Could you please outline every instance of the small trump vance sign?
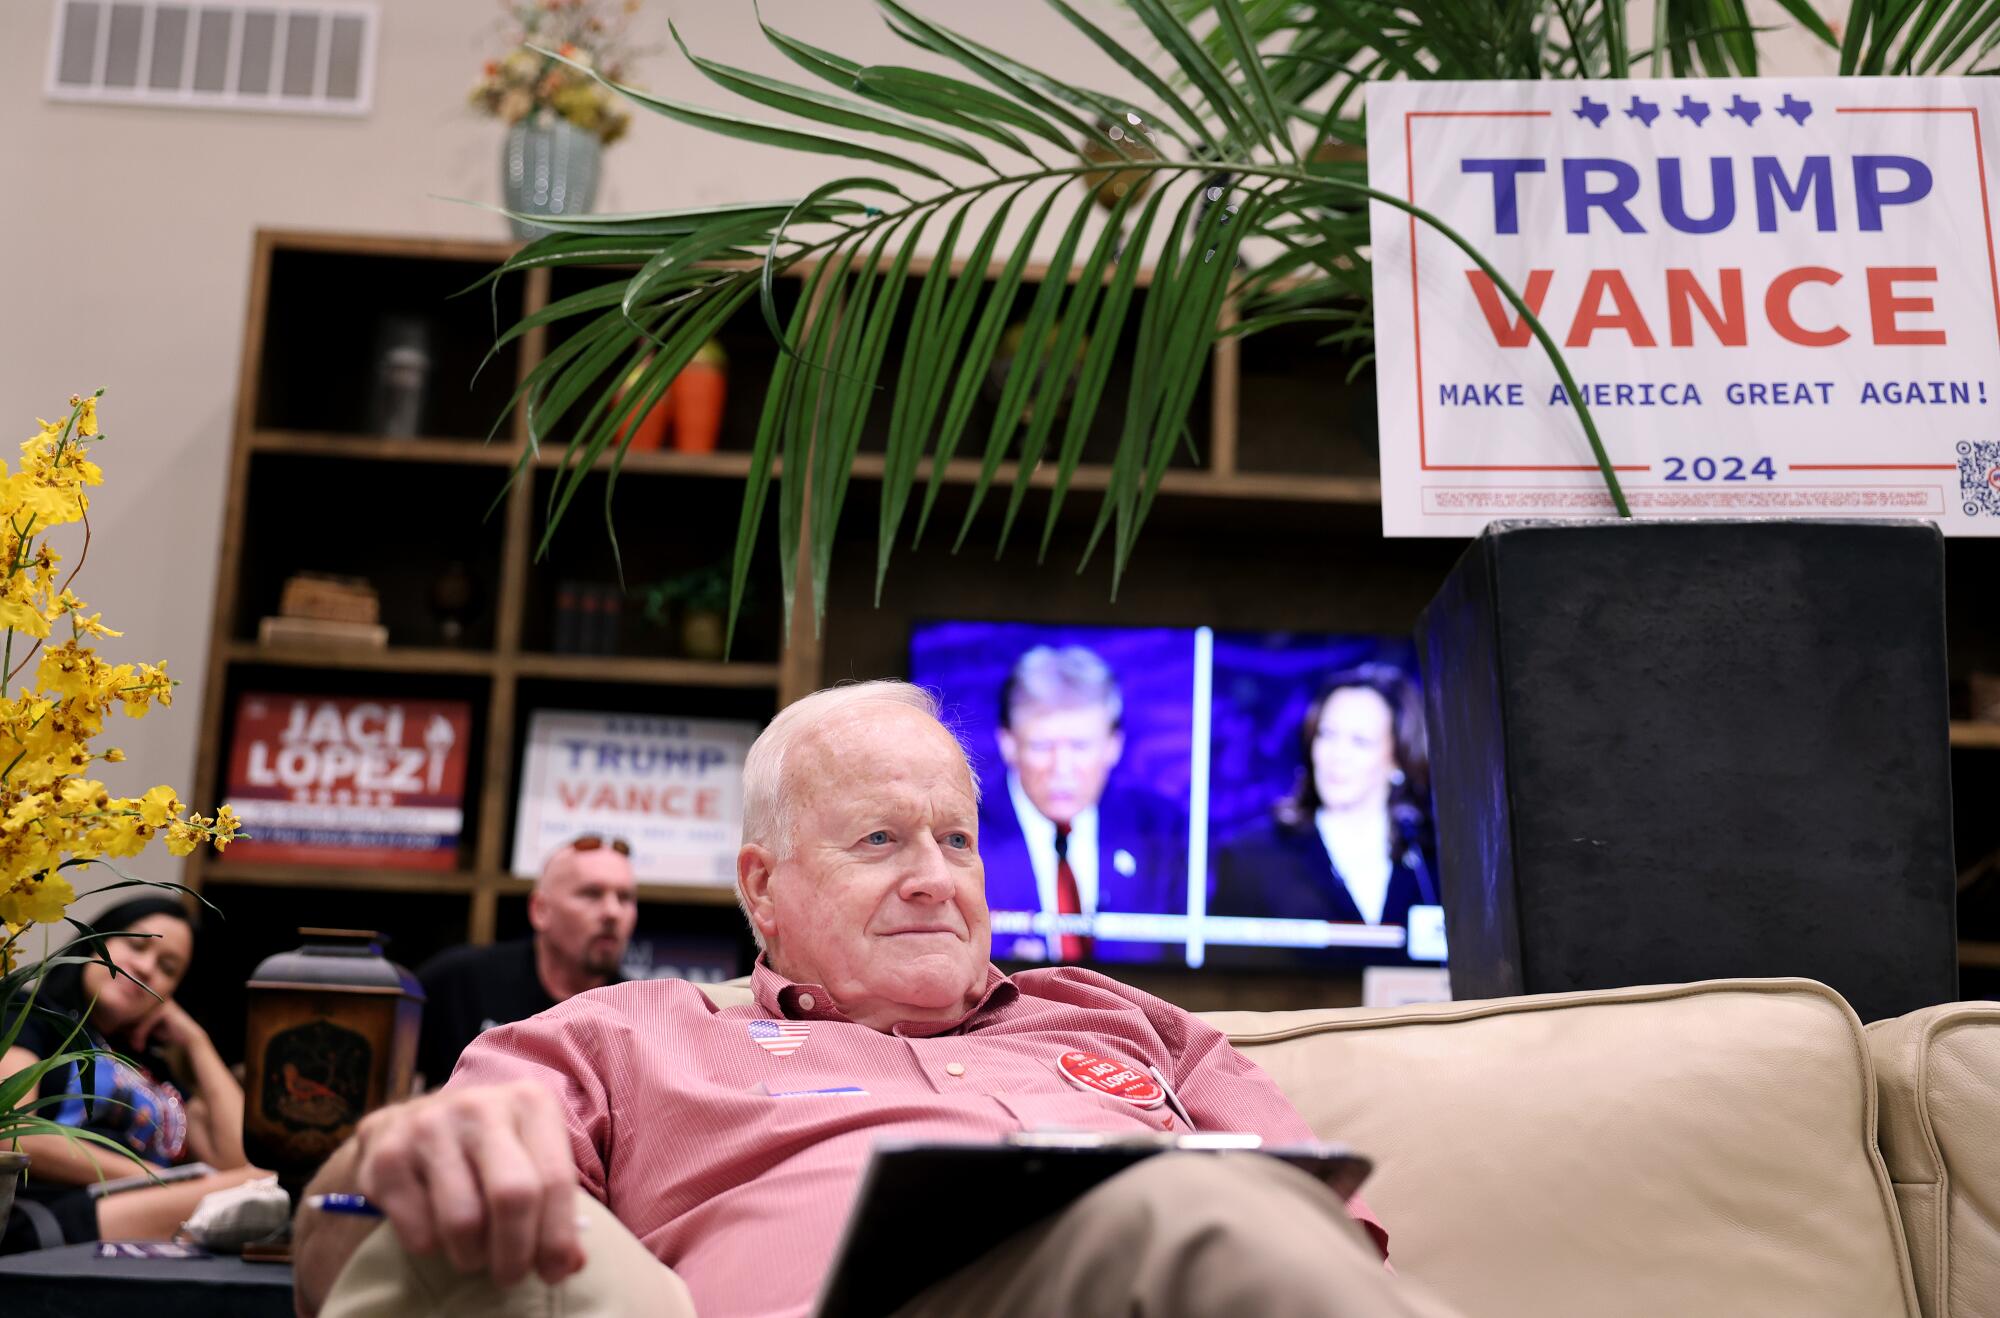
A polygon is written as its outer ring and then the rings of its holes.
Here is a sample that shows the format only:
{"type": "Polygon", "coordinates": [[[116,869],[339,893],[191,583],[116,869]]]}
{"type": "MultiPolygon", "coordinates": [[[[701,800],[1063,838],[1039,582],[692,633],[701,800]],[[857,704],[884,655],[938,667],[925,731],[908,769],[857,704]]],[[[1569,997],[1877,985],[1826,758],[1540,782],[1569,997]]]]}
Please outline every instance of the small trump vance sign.
{"type": "Polygon", "coordinates": [[[742,824],[741,778],[744,756],[761,728],[755,722],[540,710],[531,719],[521,776],[512,871],[527,878],[538,874],[549,856],[582,834],[629,841],[635,874],[641,881],[733,885],[742,824]]]}
{"type": "MultiPolygon", "coordinates": [[[[1768,79],[1552,82],[1390,82],[1368,89],[1370,184],[1434,213],[1468,239],[1522,295],[1564,352],[1637,517],[1882,517],[1934,520],[1950,535],[2000,535],[2000,275],[1992,232],[2000,86],[1987,79],[1768,79]]],[[[1556,369],[1517,311],[1462,250],[1408,213],[1376,201],[1371,222],[1385,534],[1472,535],[1493,518],[1609,516],[1613,505],[1556,369]]]]}

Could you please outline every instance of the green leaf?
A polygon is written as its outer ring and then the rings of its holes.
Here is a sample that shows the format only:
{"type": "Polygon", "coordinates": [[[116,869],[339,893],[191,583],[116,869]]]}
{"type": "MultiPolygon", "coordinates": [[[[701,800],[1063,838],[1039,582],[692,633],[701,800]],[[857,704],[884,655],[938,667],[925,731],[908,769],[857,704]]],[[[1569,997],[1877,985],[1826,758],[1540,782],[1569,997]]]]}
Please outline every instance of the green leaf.
{"type": "Polygon", "coordinates": [[[505,346],[533,330],[576,315],[620,305],[624,296],[624,281],[610,281],[602,285],[586,289],[549,303],[539,310],[523,317],[499,336],[481,362],[481,369],[493,360],[505,346]]]}
{"type": "Polygon", "coordinates": [[[1839,73],[1843,76],[1855,74],[1866,48],[1866,34],[1880,7],[1879,0],[1854,0],[1849,9],[1844,39],[1842,43],[1839,73]]]}
{"type": "Polygon", "coordinates": [[[703,263],[713,261],[717,251],[732,248],[739,242],[765,238],[771,226],[760,218],[746,221],[725,221],[701,230],[669,244],[648,261],[628,282],[620,305],[623,316],[637,326],[633,318],[635,309],[646,303],[653,294],[714,278],[714,268],[703,269],[703,263]]]}
{"type": "Polygon", "coordinates": [[[1204,119],[1196,113],[1182,97],[1142,59],[1133,54],[1064,0],[1045,0],[1048,4],[1089,39],[1105,54],[1167,104],[1210,151],[1219,157],[1224,154],[1221,144],[1204,119]]]}
{"type": "Polygon", "coordinates": [[[954,33],[952,37],[1003,71],[1047,96],[1112,122],[1161,134],[1185,147],[1189,139],[1156,111],[1143,108],[1120,98],[1058,80],[1003,53],[954,33]]]}
{"type": "MultiPolygon", "coordinates": [[[[949,58],[1000,91],[1004,97],[1032,108],[1041,115],[1067,127],[1073,135],[1092,140],[1117,155],[1131,154],[1091,121],[1079,118],[1058,100],[1050,98],[1013,73],[1002,62],[987,58],[979,47],[949,29],[920,17],[895,0],[877,0],[877,4],[903,22],[898,32],[914,43],[949,58]]],[[[1076,139],[1065,136],[1060,138],[1070,150],[1076,150],[1076,139]]]]}
{"type": "MultiPolygon", "coordinates": [[[[748,582],[748,576],[767,503],[775,459],[788,411],[796,402],[795,380],[800,371],[798,354],[791,352],[779,353],[766,392],[752,448],[732,562],[731,591],[725,635],[727,647],[732,645],[748,582]]],[[[802,331],[827,267],[823,262],[811,272],[780,340],[793,341],[802,331]]],[[[786,611],[783,626],[789,626],[793,568],[788,563],[782,570],[786,611]]]]}
{"type": "MultiPolygon", "coordinates": [[[[98,1132],[64,1125],[40,1118],[28,1118],[15,1123],[0,1117],[0,1139],[9,1141],[30,1136],[56,1136],[62,1138],[72,1146],[82,1143],[96,1144],[113,1152],[130,1161],[145,1174],[153,1175],[152,1168],[130,1148],[98,1132]]],[[[106,1179],[100,1167],[99,1180],[106,1179]]]]}
{"type": "Polygon", "coordinates": [[[784,216],[773,230],[760,273],[760,303],[766,324],[777,338],[782,353],[796,355],[789,336],[779,333],[774,296],[774,280],[780,264],[777,254],[778,245],[798,213],[813,214],[822,197],[849,188],[884,192],[906,200],[903,193],[893,185],[881,180],[863,176],[838,179],[820,186],[803,198],[784,216]]]}
{"type": "Polygon", "coordinates": [[[671,21],[668,28],[680,50],[705,75],[719,86],[774,109],[841,128],[893,137],[957,156],[986,168],[992,168],[983,155],[969,144],[900,114],[802,88],[692,54],[671,21]]]}
{"type": "Polygon", "coordinates": [[[1226,37],[1238,63],[1256,96],[1250,107],[1268,139],[1283,146],[1283,154],[1288,154],[1296,161],[1300,154],[1290,140],[1279,101],[1270,84],[1261,55],[1238,0],[1214,0],[1221,31],[1226,37]]]}
{"type": "Polygon", "coordinates": [[[1956,5],[1951,19],[1932,42],[1918,69],[1926,74],[1943,72],[1958,66],[1977,44],[1980,48],[1973,57],[1974,63],[1990,51],[1994,43],[1996,31],[2000,31],[2000,3],[1990,0],[1986,3],[1963,3],[1956,5]]]}
{"type": "MultiPolygon", "coordinates": [[[[924,430],[932,417],[944,373],[939,369],[940,331],[946,303],[946,290],[954,283],[951,265],[963,223],[970,208],[969,203],[955,210],[923,281],[904,343],[889,423],[878,522],[878,551],[874,603],[879,607],[889,559],[914,481],[916,468],[924,447],[924,430]]],[[[1012,204],[1012,193],[1002,205],[1012,204]]]]}
{"type": "Polygon", "coordinates": [[[1016,297],[1028,257],[1062,185],[1052,189],[1038,207],[987,295],[985,306],[968,347],[962,354],[957,350],[989,268],[988,263],[1011,203],[1025,187],[1008,197],[990,223],[956,284],[938,357],[938,375],[933,388],[941,391],[949,365],[955,358],[960,363],[938,432],[923,503],[912,539],[912,548],[919,542],[932,512],[945,475],[986,378],[1016,297]]]}
{"type": "Polygon", "coordinates": [[[813,485],[809,460],[829,377],[833,372],[841,345],[833,334],[845,304],[847,271],[851,267],[860,242],[842,240],[825,260],[828,271],[809,314],[806,348],[793,378],[796,396],[785,415],[786,425],[780,459],[783,472],[780,506],[780,553],[785,582],[785,617],[790,620],[795,611],[796,569],[806,526],[807,501],[813,485]]]}
{"type": "MultiPolygon", "coordinates": [[[[637,369],[640,377],[624,399],[612,404],[613,389],[601,394],[582,424],[566,455],[566,463],[552,492],[553,511],[544,544],[588,476],[598,457],[612,446],[623,419],[655,402],[670,382],[727,320],[755,294],[757,283],[742,271],[709,297],[680,304],[661,328],[672,327],[666,336],[648,331],[649,343],[635,344],[628,359],[625,375],[637,369]]],[[[605,479],[607,529],[610,533],[609,510],[630,436],[618,442],[605,479]]],[[[615,567],[623,580],[622,557],[614,532],[610,538],[615,567]]]]}
{"type": "Polygon", "coordinates": [[[1254,227],[1255,211],[1263,199],[1254,193],[1238,208],[1225,193],[1202,218],[1194,249],[1188,253],[1188,276],[1181,281],[1166,329],[1164,347],[1155,375],[1165,393],[1154,419],[1154,430],[1135,507],[1114,545],[1113,590],[1117,588],[1172,454],[1200,380],[1238,246],[1254,227]]]}
{"type": "MultiPolygon", "coordinates": [[[[1054,341],[1032,376],[1040,386],[1030,422],[1021,444],[1017,474],[996,544],[995,557],[1002,553],[1035,471],[1040,464],[1047,441],[1072,378],[1079,378],[1083,363],[1079,359],[1092,311],[1103,295],[1103,270],[1123,240],[1122,221],[1135,196],[1130,190],[1122,195],[1104,224],[1053,328],[1054,341]]],[[[1041,353],[1039,338],[1026,341],[1024,350],[1034,362],[1041,353]]],[[[1023,370],[1024,360],[1016,359],[1015,372],[1023,370]]]]}
{"type": "Polygon", "coordinates": [[[1242,100],[1233,83],[1194,39],[1185,26],[1157,0],[1129,0],[1134,11],[1224,122],[1232,136],[1238,137],[1247,146],[1264,145],[1277,150],[1279,144],[1270,140],[1242,100]]]}
{"type": "Polygon", "coordinates": [[[1086,568],[1113,514],[1121,513],[1128,518],[1136,502],[1141,437],[1150,433],[1152,416],[1163,394],[1158,382],[1158,360],[1166,325],[1178,305],[1187,225],[1202,200],[1203,184],[1195,182],[1178,208],[1161,243],[1152,281],[1141,310],[1119,440],[1108,485],[1077,570],[1086,568]]]}
{"type": "MultiPolygon", "coordinates": [[[[721,136],[820,155],[836,155],[876,162],[942,182],[943,176],[923,165],[850,139],[743,118],[729,113],[667,99],[609,80],[594,70],[537,47],[530,47],[591,77],[627,99],[658,114],[721,136]]],[[[545,216],[516,217],[572,232],[601,232],[606,231],[550,223],[545,216]]]]}
{"type": "Polygon", "coordinates": [[[1080,236],[1095,203],[1087,190],[1077,201],[1075,211],[1060,240],[1032,302],[1017,354],[1005,380],[979,473],[972,490],[970,502],[953,545],[953,553],[961,547],[1001,462],[1005,457],[1027,402],[1035,362],[1061,300],[1080,236]]]}
{"type": "Polygon", "coordinates": [[[1220,331],[1219,337],[1246,337],[1272,329],[1294,324],[1327,321],[1349,321],[1361,313],[1351,309],[1315,307],[1288,312],[1279,312],[1243,319],[1220,331]]]}
{"type": "Polygon", "coordinates": [[[768,40],[782,53],[800,67],[835,86],[849,89],[863,65],[780,33],[762,20],[760,9],[753,3],[760,27],[768,40]]]}
{"type": "MultiPolygon", "coordinates": [[[[886,277],[881,279],[859,334],[854,337],[857,371],[853,378],[840,382],[838,404],[830,430],[820,436],[821,443],[832,453],[831,486],[827,493],[826,518],[815,538],[815,628],[823,619],[827,577],[838,519],[862,433],[873,399],[876,379],[887,348],[890,328],[901,311],[901,297],[908,269],[933,211],[913,216],[899,242],[896,258],[886,277]]],[[[872,259],[877,262],[896,229],[894,225],[885,229],[872,259]]]]}
{"type": "Polygon", "coordinates": [[[894,66],[869,66],[856,75],[855,88],[867,95],[1001,143],[1023,155],[1039,160],[1026,142],[1000,125],[1010,125],[1055,144],[1066,153],[1073,154],[1076,147],[1038,117],[1000,96],[970,83],[923,70],[894,66]]]}
{"type": "Polygon", "coordinates": [[[1109,289],[1104,296],[1079,373],[1075,396],[1071,403],[1066,429],[1057,457],[1057,469],[1038,553],[1038,562],[1045,560],[1060,510],[1078,463],[1112,364],[1121,349],[1122,331],[1150,231],[1167,191],[1164,187],[1154,192],[1129,235],[1124,236],[1122,252],[1109,289]]]}
{"type": "Polygon", "coordinates": [[[574,217],[513,212],[503,207],[469,199],[446,198],[461,204],[554,231],[555,236],[568,237],[594,236],[618,238],[671,237],[687,231],[683,225],[669,218],[633,217],[614,215],[590,215],[574,217]]]}
{"type": "MultiPolygon", "coordinates": [[[[610,399],[645,351],[619,317],[609,317],[578,333],[590,336],[590,347],[549,387],[546,411],[531,413],[530,430],[540,435],[555,424],[623,358],[584,416],[564,450],[551,486],[547,525],[537,549],[537,558],[546,554],[557,526],[581,485],[597,453],[586,439],[595,421],[612,406],[610,399]]],[[[684,306],[660,315],[661,321],[686,318],[684,306]]]]}

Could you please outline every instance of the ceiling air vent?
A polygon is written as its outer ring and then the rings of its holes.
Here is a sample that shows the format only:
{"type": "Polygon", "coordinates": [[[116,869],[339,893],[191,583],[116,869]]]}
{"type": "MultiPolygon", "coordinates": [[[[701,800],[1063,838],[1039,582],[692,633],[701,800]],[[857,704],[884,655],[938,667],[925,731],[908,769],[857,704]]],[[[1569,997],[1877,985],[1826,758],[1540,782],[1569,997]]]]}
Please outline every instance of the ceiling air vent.
{"type": "Polygon", "coordinates": [[[364,3],[207,3],[200,0],[56,0],[46,95],[65,101],[344,115],[365,115],[371,106],[379,14],[377,5],[364,3]]]}

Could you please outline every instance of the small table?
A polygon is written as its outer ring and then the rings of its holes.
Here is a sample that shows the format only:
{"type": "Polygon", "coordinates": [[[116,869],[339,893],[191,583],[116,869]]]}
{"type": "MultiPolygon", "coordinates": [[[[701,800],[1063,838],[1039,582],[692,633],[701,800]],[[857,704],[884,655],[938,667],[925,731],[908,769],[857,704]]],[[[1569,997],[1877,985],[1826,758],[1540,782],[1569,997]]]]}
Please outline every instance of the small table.
{"type": "Polygon", "coordinates": [[[280,1263],[247,1263],[238,1257],[222,1255],[189,1259],[97,1258],[95,1242],[0,1257],[0,1295],[4,1295],[6,1318],[72,1318],[81,1313],[143,1314],[147,1318],[212,1318],[224,1314],[246,1318],[292,1318],[292,1266],[280,1263]]]}

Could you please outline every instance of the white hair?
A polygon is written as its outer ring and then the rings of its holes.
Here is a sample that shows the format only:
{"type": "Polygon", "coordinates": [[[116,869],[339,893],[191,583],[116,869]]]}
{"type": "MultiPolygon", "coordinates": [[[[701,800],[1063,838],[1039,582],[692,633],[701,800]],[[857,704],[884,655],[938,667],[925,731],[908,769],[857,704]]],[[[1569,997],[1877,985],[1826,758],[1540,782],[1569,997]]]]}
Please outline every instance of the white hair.
{"type": "Polygon", "coordinates": [[[1017,710],[1026,705],[1049,710],[1103,707],[1114,729],[1122,720],[1122,695],[1117,678],[1099,654],[1083,645],[1072,645],[1059,648],[1043,645],[1026,650],[1017,660],[1003,687],[1001,702],[1002,727],[1011,727],[1017,710]]]}
{"type": "MultiPolygon", "coordinates": [[[[786,774],[791,752],[829,722],[865,705],[894,705],[917,709],[943,727],[939,700],[930,690],[897,679],[842,683],[805,696],[780,711],[753,743],[746,755],[743,772],[742,844],[766,847],[778,861],[788,858],[795,846],[798,817],[795,791],[789,790],[786,774]]],[[[736,896],[747,920],[751,916],[740,884],[736,896]]],[[[752,933],[761,951],[765,941],[754,920],[750,920],[752,933]]],[[[961,758],[965,754],[957,736],[945,729],[959,747],[961,758]]]]}

